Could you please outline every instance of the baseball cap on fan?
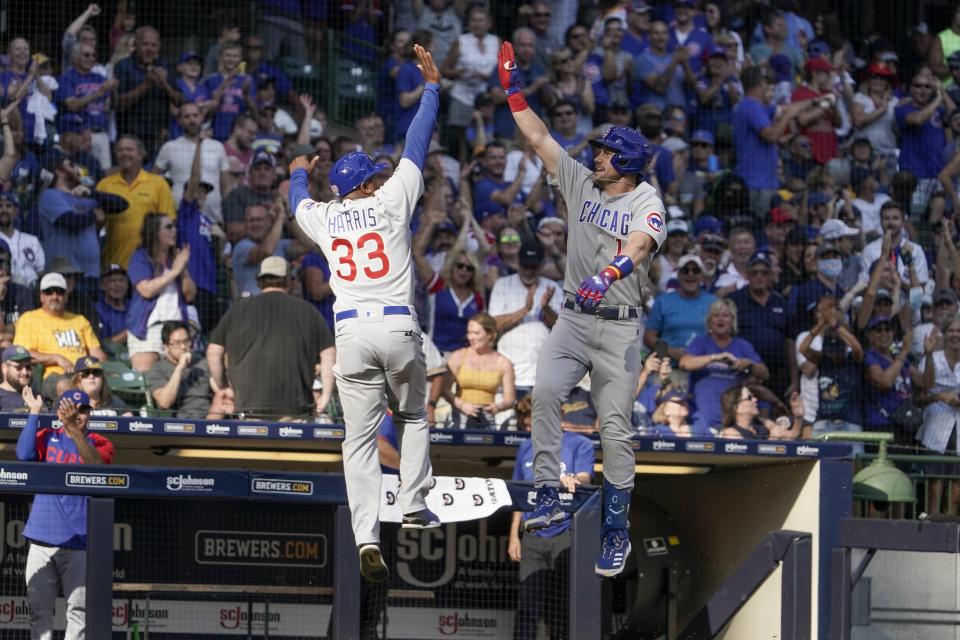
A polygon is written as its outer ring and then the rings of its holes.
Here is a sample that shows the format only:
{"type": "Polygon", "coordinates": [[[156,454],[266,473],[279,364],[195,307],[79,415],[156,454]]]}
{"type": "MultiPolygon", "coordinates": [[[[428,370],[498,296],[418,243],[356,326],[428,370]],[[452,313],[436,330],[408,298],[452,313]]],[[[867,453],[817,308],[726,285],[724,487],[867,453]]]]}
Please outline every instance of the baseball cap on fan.
{"type": "Polygon", "coordinates": [[[63,400],[68,400],[72,402],[80,409],[85,409],[89,411],[91,408],[90,400],[88,394],[79,389],[73,388],[75,389],[69,389],[63,392],[55,405],[59,406],[63,400]]]}
{"type": "Polygon", "coordinates": [[[542,263],[544,259],[544,251],[540,242],[536,241],[525,241],[521,246],[520,252],[518,258],[519,265],[522,267],[539,267],[542,263]]]}
{"type": "Polygon", "coordinates": [[[274,277],[285,278],[289,273],[289,265],[285,258],[278,256],[270,256],[262,260],[257,277],[274,277]]]}

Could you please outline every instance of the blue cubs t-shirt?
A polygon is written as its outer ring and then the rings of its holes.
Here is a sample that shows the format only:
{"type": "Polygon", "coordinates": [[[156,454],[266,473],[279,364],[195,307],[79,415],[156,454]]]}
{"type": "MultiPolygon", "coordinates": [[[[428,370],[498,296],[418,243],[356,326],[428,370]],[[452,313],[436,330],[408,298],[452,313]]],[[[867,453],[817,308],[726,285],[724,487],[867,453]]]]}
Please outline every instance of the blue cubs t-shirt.
{"type": "MultiPolygon", "coordinates": [[[[720,398],[724,391],[733,386],[741,375],[726,360],[709,363],[705,368],[691,373],[690,386],[693,391],[694,401],[696,408],[695,418],[701,428],[719,428],[722,421],[722,412],[720,404],[720,398]]],[[[739,358],[746,358],[756,363],[761,363],[761,359],[750,343],[735,336],[727,347],[721,349],[709,334],[703,334],[694,339],[685,350],[687,354],[698,356],[728,352],[739,358]]]]}
{"type": "MultiPolygon", "coordinates": [[[[89,95],[95,94],[106,80],[103,75],[92,72],[82,74],[76,69],[72,67],[59,77],[59,86],[55,94],[55,99],[62,114],[68,112],[65,102],[68,98],[82,98],[89,95]]],[[[105,131],[107,127],[107,100],[110,94],[108,93],[85,105],[79,113],[83,120],[86,129],[105,131]]]]}
{"type": "MultiPolygon", "coordinates": [[[[891,389],[882,390],[867,382],[865,386],[865,404],[866,422],[865,427],[869,430],[891,425],[889,417],[911,393],[912,384],[910,377],[911,366],[909,362],[905,362],[891,389]]],[[[885,357],[878,351],[871,349],[866,352],[863,365],[864,373],[873,365],[878,365],[881,369],[885,370],[893,364],[893,357],[885,357]]]]}
{"type": "Polygon", "coordinates": [[[411,123],[419,108],[419,101],[415,101],[409,107],[403,107],[399,101],[400,94],[412,91],[425,83],[422,73],[414,62],[408,61],[401,66],[396,77],[396,104],[394,108],[395,119],[393,139],[398,141],[404,138],[411,123]]]}
{"type": "Polygon", "coordinates": [[[779,185],[777,174],[778,161],[777,145],[763,140],[760,135],[761,131],[771,125],[775,109],[774,105],[765,105],[751,97],[744,97],[734,109],[732,118],[734,143],[736,154],[735,174],[742,178],[750,190],[777,189],[779,185]]]}
{"type": "Polygon", "coordinates": [[[901,134],[899,169],[913,174],[920,179],[936,178],[943,167],[943,160],[941,154],[932,152],[943,148],[946,142],[943,121],[945,110],[942,106],[937,108],[932,116],[919,126],[907,124],[906,119],[909,114],[922,110],[911,102],[894,108],[897,127],[901,134]]]}
{"type": "Polygon", "coordinates": [[[176,220],[178,246],[182,247],[186,245],[190,245],[190,257],[188,263],[188,272],[198,288],[210,293],[216,293],[216,263],[215,248],[211,234],[212,220],[201,212],[196,202],[183,199],[178,209],[178,214],[176,220]]]}
{"type": "MultiPolygon", "coordinates": [[[[229,86],[222,94],[218,108],[214,113],[212,124],[214,137],[222,142],[230,136],[234,121],[239,114],[245,113],[247,109],[244,86],[246,82],[246,93],[251,96],[255,96],[255,83],[251,77],[245,74],[237,74],[229,86]]],[[[204,79],[203,83],[206,89],[212,96],[223,82],[224,78],[221,74],[216,73],[204,79]]]]}

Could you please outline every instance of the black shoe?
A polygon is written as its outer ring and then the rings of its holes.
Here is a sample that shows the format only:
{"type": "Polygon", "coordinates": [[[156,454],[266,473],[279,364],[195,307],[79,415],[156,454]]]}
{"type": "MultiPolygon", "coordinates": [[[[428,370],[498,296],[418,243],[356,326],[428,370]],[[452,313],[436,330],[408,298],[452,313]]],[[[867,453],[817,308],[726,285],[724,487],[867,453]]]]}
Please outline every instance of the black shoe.
{"type": "Polygon", "coordinates": [[[374,544],[366,544],[359,547],[360,567],[361,575],[368,581],[372,583],[378,583],[386,581],[389,577],[389,571],[383,559],[381,551],[378,545],[374,544]]]}
{"type": "Polygon", "coordinates": [[[404,515],[402,519],[402,528],[409,529],[422,529],[437,528],[442,526],[438,516],[428,509],[426,508],[412,514],[404,515]]]}

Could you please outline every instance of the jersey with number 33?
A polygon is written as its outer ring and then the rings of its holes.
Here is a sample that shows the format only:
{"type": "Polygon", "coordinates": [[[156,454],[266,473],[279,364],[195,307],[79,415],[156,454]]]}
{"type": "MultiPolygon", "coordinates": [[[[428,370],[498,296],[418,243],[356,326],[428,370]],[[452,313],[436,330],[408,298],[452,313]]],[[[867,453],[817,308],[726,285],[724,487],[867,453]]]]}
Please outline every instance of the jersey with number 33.
{"type": "Polygon", "coordinates": [[[295,213],[297,222],[306,235],[320,246],[330,265],[330,285],[336,297],[334,312],[370,306],[412,306],[414,294],[410,222],[416,204],[425,189],[422,173],[413,162],[403,157],[392,176],[370,197],[320,203],[310,199],[301,200],[295,213]]]}
{"type": "Polygon", "coordinates": [[[613,283],[604,298],[602,305],[639,307],[642,302],[642,288],[649,285],[648,270],[653,257],[666,240],[665,208],[654,188],[643,182],[630,192],[611,197],[603,193],[592,180],[592,172],[566,153],[561,151],[556,174],[556,181],[568,207],[568,234],[564,289],[569,298],[573,298],[582,281],[599,272],[608,265],[614,256],[621,253],[630,233],[637,231],[650,235],[656,243],[656,247],[642,264],[637,264],[629,276],[613,283]]]}

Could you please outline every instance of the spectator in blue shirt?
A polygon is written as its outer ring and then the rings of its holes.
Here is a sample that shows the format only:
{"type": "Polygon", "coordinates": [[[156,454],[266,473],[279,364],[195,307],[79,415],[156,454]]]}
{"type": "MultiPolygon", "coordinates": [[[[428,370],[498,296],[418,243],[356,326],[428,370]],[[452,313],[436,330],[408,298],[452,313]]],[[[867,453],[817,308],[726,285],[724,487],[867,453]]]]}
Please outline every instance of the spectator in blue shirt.
{"type": "Polygon", "coordinates": [[[589,144],[589,136],[577,133],[577,127],[578,115],[575,106],[571,101],[564,99],[556,103],[551,110],[553,126],[551,132],[552,136],[568,154],[586,167],[593,167],[593,154],[589,144]]]}
{"type": "Polygon", "coordinates": [[[80,276],[72,290],[72,302],[77,305],[77,311],[87,315],[93,327],[99,326],[98,319],[85,312],[93,308],[99,295],[100,251],[97,228],[105,213],[116,214],[123,212],[129,205],[124,198],[111,194],[98,192],[80,184],[80,172],[70,159],[58,151],[52,150],[47,161],[47,170],[55,176],[55,183],[40,194],[39,211],[44,238],[45,258],[48,265],[58,259],[64,259],[76,269],[80,276]]]}
{"type": "Polygon", "coordinates": [[[802,48],[792,45],[788,40],[788,26],[783,13],[774,9],[769,9],[764,16],[762,22],[762,27],[766,41],[755,44],[750,48],[750,54],[755,64],[759,65],[764,63],[772,56],[778,54],[786,55],[790,60],[792,67],[790,71],[790,76],[795,76],[803,66],[804,58],[802,48]]]}
{"type": "MultiPolygon", "coordinates": [[[[175,81],[175,87],[182,94],[184,103],[196,103],[200,108],[200,112],[205,118],[211,110],[217,108],[217,104],[212,101],[211,93],[201,79],[201,60],[198,54],[192,51],[187,51],[181,55],[177,66],[178,76],[175,81]]],[[[171,115],[169,140],[173,140],[183,135],[183,130],[180,126],[177,115],[171,115]]]]}
{"type": "Polygon", "coordinates": [[[696,76],[691,66],[690,51],[685,47],[679,47],[670,52],[669,47],[669,32],[666,24],[656,20],[650,27],[648,49],[636,58],[637,77],[643,81],[645,92],[643,101],[653,105],[662,110],[671,105],[686,107],[686,86],[692,87],[696,81],[696,76]]]}
{"type": "Polygon", "coordinates": [[[933,152],[934,149],[943,149],[946,143],[944,120],[946,114],[956,108],[936,78],[925,68],[914,77],[910,86],[910,98],[895,108],[895,121],[901,136],[899,162],[900,169],[914,175],[918,181],[911,203],[911,213],[922,213],[925,209],[930,196],[941,188],[937,177],[944,166],[943,154],[933,152]]]}
{"type": "Polygon", "coordinates": [[[504,209],[509,205],[515,202],[522,202],[524,195],[521,189],[525,173],[525,162],[519,164],[516,178],[511,182],[504,180],[504,173],[506,165],[506,148],[501,142],[492,142],[487,145],[481,162],[483,170],[483,174],[474,186],[473,195],[474,213],[479,216],[482,212],[497,209],[504,209]]]}
{"type": "Polygon", "coordinates": [[[749,342],[737,337],[737,307],[731,300],[719,299],[712,304],[706,319],[707,332],[694,339],[688,346],[680,362],[680,368],[691,373],[691,385],[696,406],[695,423],[698,432],[706,430],[717,431],[721,426],[723,417],[720,402],[720,395],[739,381],[751,379],[762,383],[769,378],[769,371],[749,342]]]}
{"type": "Polygon", "coordinates": [[[118,264],[109,264],[100,275],[101,298],[95,306],[100,320],[100,325],[98,329],[98,336],[102,341],[108,341],[122,345],[126,343],[127,334],[126,327],[126,316],[128,309],[130,283],[124,268],[118,264]]]}
{"type": "Polygon", "coordinates": [[[225,310],[218,296],[216,280],[218,248],[225,238],[222,228],[202,212],[207,196],[215,188],[211,183],[201,181],[203,141],[211,136],[210,131],[200,131],[199,142],[195,147],[190,176],[184,190],[177,214],[176,223],[178,248],[189,247],[190,255],[187,269],[196,286],[194,305],[198,311],[201,328],[206,334],[216,325],[225,310]]]}
{"type": "Polygon", "coordinates": [[[226,43],[221,47],[218,72],[204,79],[203,83],[215,105],[212,124],[215,139],[225,141],[231,134],[233,123],[237,116],[249,111],[256,116],[256,88],[251,76],[239,70],[242,54],[242,46],[234,43],[226,43]]]}
{"type": "Polygon", "coordinates": [[[668,49],[674,50],[678,47],[685,47],[689,54],[689,66],[694,74],[699,74],[703,68],[705,54],[713,48],[714,44],[712,36],[704,28],[696,26],[693,21],[696,5],[695,0],[675,0],[675,26],[670,32],[668,49]]]}
{"type": "Polygon", "coordinates": [[[432,34],[428,31],[416,31],[404,47],[404,56],[405,60],[400,66],[395,77],[395,83],[396,91],[395,96],[396,104],[394,108],[395,119],[393,127],[389,133],[391,141],[396,142],[402,141],[417,111],[426,85],[423,75],[417,65],[413,47],[417,44],[429,49],[432,34]]]}
{"type": "MultiPolygon", "coordinates": [[[[71,56],[72,66],[61,75],[55,98],[61,112],[79,115],[82,121],[82,128],[105,137],[108,126],[108,112],[107,99],[118,84],[116,78],[108,79],[93,70],[96,62],[96,53],[95,46],[86,42],[78,42],[73,48],[71,56]]],[[[111,165],[109,141],[104,139],[101,144],[94,144],[92,149],[99,150],[97,160],[108,169],[111,165]]]]}
{"type": "Polygon", "coordinates": [[[825,242],[817,247],[817,271],[816,276],[803,283],[792,287],[790,291],[787,316],[789,329],[788,334],[794,337],[811,327],[813,317],[811,313],[822,295],[826,293],[833,294],[838,300],[843,298],[843,292],[839,285],[838,280],[843,268],[841,252],[835,244],[825,242]]]}
{"type": "Polygon", "coordinates": [[[708,51],[706,66],[698,78],[696,84],[697,103],[696,124],[699,130],[705,130],[712,135],[716,135],[720,126],[729,126],[732,119],[733,108],[740,100],[743,94],[743,89],[736,73],[727,61],[726,50],[722,47],[715,46],[708,51]]]}
{"type": "Polygon", "coordinates": [[[739,335],[751,344],[763,362],[767,363],[771,371],[771,376],[767,385],[779,398],[783,396],[792,380],[794,368],[794,334],[787,333],[787,299],[772,289],[773,280],[773,257],[765,251],[756,251],[747,262],[747,273],[748,285],[733,292],[727,297],[736,304],[738,312],[739,335]]]}
{"type": "Polygon", "coordinates": [[[6,69],[0,72],[0,96],[4,105],[14,102],[19,100],[19,109],[22,125],[21,129],[23,133],[25,142],[32,143],[34,139],[35,115],[27,110],[28,98],[34,90],[34,83],[37,73],[37,65],[32,65],[29,42],[25,39],[17,37],[10,40],[7,52],[9,61],[6,69]]]}
{"type": "Polygon", "coordinates": [[[688,254],[680,258],[677,267],[678,288],[674,291],[658,295],[649,314],[643,339],[645,346],[653,350],[660,339],[668,343],[668,353],[675,362],[679,362],[691,341],[706,331],[705,319],[712,304],[716,301],[716,297],[702,289],[704,266],[700,258],[696,255],[688,254]]]}
{"type": "Polygon", "coordinates": [[[636,58],[648,47],[648,36],[651,24],[652,8],[643,0],[632,0],[627,15],[627,29],[621,43],[621,48],[636,58]]]}
{"type": "Polygon", "coordinates": [[[93,188],[104,176],[103,165],[99,159],[84,149],[85,145],[84,138],[90,139],[95,134],[88,129],[82,117],[77,114],[65,114],[60,120],[58,127],[60,138],[59,147],[63,154],[71,160],[79,172],[81,184],[93,188]]]}
{"type": "Polygon", "coordinates": [[[734,109],[732,118],[734,145],[737,161],[733,172],[744,181],[750,192],[750,206],[755,216],[765,213],[769,208],[771,199],[779,186],[777,171],[779,162],[777,142],[785,132],[796,114],[808,107],[808,101],[794,102],[779,109],[767,103],[768,83],[760,66],[746,68],[741,75],[744,97],[734,109]]]}
{"type": "Polygon", "coordinates": [[[134,53],[118,62],[114,69],[114,74],[119,84],[111,104],[117,115],[118,134],[132,134],[141,140],[149,155],[155,153],[163,137],[170,115],[169,108],[171,104],[178,105],[184,98],[173,85],[167,69],[159,55],[161,45],[159,32],[151,26],[142,26],[136,29],[134,40],[134,53]]]}
{"type": "Polygon", "coordinates": [[[292,82],[282,69],[264,59],[265,43],[263,37],[254,34],[247,38],[244,46],[245,72],[253,77],[254,81],[258,87],[268,81],[273,81],[277,100],[285,105],[294,109],[298,118],[302,117],[302,110],[299,99],[299,94],[294,88],[292,82]]]}

